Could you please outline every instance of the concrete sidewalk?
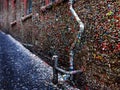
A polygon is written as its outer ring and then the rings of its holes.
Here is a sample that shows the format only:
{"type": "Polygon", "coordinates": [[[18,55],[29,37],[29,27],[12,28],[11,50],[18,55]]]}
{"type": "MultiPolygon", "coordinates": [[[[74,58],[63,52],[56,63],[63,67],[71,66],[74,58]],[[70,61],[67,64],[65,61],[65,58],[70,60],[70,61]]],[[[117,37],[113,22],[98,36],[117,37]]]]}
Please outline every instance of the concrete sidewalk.
{"type": "Polygon", "coordinates": [[[22,46],[19,42],[14,39],[9,35],[5,34],[1,32],[0,33],[0,90],[54,90],[53,86],[51,85],[50,85],[52,78],[52,67],[51,67],[46,63],[44,62],[39,58],[33,54],[28,50],[22,46]]]}
{"type": "MultiPolygon", "coordinates": [[[[19,42],[17,41],[8,34],[6,34],[2,32],[0,32],[0,90],[80,90],[76,88],[74,88],[67,83],[64,83],[63,81],[63,86],[62,86],[58,88],[55,84],[54,86],[52,82],[53,72],[52,67],[50,66],[41,59],[35,55],[33,54],[27,49],[19,42]]],[[[58,76],[61,77],[61,75],[58,76]]]]}

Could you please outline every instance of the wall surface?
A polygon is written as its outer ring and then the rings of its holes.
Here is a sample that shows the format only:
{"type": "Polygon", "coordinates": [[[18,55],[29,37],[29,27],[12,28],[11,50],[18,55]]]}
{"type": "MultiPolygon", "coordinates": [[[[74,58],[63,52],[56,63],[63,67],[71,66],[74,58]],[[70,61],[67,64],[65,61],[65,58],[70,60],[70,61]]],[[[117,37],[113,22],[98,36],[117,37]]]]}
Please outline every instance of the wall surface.
{"type": "MultiPolygon", "coordinates": [[[[95,90],[104,90],[105,87],[109,90],[116,90],[120,89],[118,88],[120,84],[120,49],[120,14],[119,10],[120,5],[119,0],[77,0],[74,4],[74,8],[85,25],[85,30],[82,36],[82,40],[77,39],[77,43],[75,48],[74,49],[74,67],[75,69],[79,69],[84,66],[84,73],[86,77],[86,80],[78,75],[75,77],[78,79],[75,79],[78,85],[78,86],[82,85],[83,81],[87,81],[88,86],[93,86],[91,87],[95,90]]],[[[4,12],[2,10],[0,13],[0,19],[4,26],[5,27],[9,28],[9,33],[15,37],[18,40],[23,43],[33,45],[32,50],[38,53],[42,53],[41,52],[50,57],[55,54],[59,55],[60,64],[67,69],[68,69],[69,65],[69,53],[71,45],[74,40],[75,36],[76,38],[76,33],[79,29],[78,23],[77,23],[75,19],[70,12],[68,2],[66,1],[60,3],[56,3],[49,7],[41,9],[44,0],[32,0],[32,14],[26,15],[25,16],[24,4],[23,0],[16,0],[16,5],[15,9],[12,8],[12,4],[13,3],[9,2],[9,9],[8,11],[3,8],[4,12]]]]}

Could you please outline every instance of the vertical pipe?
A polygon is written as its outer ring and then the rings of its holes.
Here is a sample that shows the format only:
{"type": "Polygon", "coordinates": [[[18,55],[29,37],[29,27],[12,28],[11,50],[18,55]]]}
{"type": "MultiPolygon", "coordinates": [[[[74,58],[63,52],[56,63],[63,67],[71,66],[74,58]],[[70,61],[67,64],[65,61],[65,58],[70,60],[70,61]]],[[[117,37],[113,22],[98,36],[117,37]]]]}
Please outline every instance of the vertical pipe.
{"type": "Polygon", "coordinates": [[[74,55],[72,49],[70,52],[70,68],[69,66],[70,71],[73,71],[74,67],[73,69],[73,57],[74,55]]]}
{"type": "MultiPolygon", "coordinates": [[[[73,71],[74,67],[73,66],[74,61],[73,63],[73,57],[74,55],[72,49],[70,52],[70,69],[69,67],[70,71],[73,71]]],[[[72,82],[73,78],[73,75],[70,75],[70,79],[72,82]]]]}
{"type": "Polygon", "coordinates": [[[58,70],[56,69],[58,62],[58,56],[56,55],[54,55],[52,59],[53,61],[53,83],[56,84],[58,83],[58,70]]]}
{"type": "Polygon", "coordinates": [[[80,28],[78,32],[77,33],[76,37],[74,41],[71,45],[69,56],[70,56],[69,59],[70,66],[69,67],[69,71],[64,70],[58,67],[58,56],[56,55],[54,55],[52,59],[53,61],[53,83],[57,84],[58,82],[58,71],[66,74],[70,74],[71,75],[70,80],[73,80],[73,74],[80,72],[83,72],[83,70],[75,70],[74,72],[73,62],[74,64],[74,54],[73,50],[75,46],[77,39],[81,39],[82,32],[84,31],[84,24],[82,22],[73,8],[72,3],[73,5],[73,0],[69,0],[70,7],[69,7],[71,12],[75,18],[78,23],[79,23],[79,28],[80,28]]]}
{"type": "MultiPolygon", "coordinates": [[[[70,52],[69,55],[70,53],[69,62],[70,66],[69,67],[70,71],[73,71],[74,67],[73,66],[73,56],[74,58],[73,53],[73,49],[71,48],[70,52]]],[[[69,3],[72,5],[73,0],[69,0],[69,3]]]]}
{"type": "Polygon", "coordinates": [[[70,70],[73,69],[71,70],[75,69],[73,67],[74,60],[73,62],[74,58],[73,60],[74,56],[73,49],[75,46],[77,39],[81,39],[82,32],[84,31],[84,25],[79,17],[73,8],[73,1],[75,0],[69,0],[69,5],[70,3],[69,8],[71,12],[75,18],[79,25],[79,29],[80,28],[78,32],[77,31],[77,35],[74,41],[71,45],[70,52],[70,70]]]}

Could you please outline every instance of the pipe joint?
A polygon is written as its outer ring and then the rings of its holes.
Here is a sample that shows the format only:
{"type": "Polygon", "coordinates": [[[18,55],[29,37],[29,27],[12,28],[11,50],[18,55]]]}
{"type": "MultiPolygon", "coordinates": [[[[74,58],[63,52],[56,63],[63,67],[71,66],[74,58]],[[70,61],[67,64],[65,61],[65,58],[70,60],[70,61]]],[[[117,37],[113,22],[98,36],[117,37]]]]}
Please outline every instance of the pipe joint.
{"type": "Polygon", "coordinates": [[[54,65],[55,69],[56,69],[60,72],[64,73],[65,74],[72,74],[70,75],[83,72],[82,70],[77,70],[71,71],[67,71],[63,69],[58,67],[58,56],[56,55],[55,54],[52,58],[53,61],[54,59],[54,65]]]}
{"type": "Polygon", "coordinates": [[[83,32],[84,30],[84,25],[81,21],[79,27],[80,27],[80,31],[83,32]]]}
{"type": "Polygon", "coordinates": [[[53,55],[52,60],[54,60],[58,59],[58,56],[57,55],[53,55]]]}

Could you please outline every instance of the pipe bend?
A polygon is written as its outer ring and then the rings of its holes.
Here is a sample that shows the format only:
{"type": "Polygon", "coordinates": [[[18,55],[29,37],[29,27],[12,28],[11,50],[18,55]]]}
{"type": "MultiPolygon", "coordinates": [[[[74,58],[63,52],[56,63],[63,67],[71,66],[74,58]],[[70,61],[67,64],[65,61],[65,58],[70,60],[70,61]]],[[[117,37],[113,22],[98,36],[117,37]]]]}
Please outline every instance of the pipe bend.
{"type": "Polygon", "coordinates": [[[79,26],[82,33],[84,30],[84,24],[83,23],[75,11],[71,3],[70,8],[70,10],[73,15],[78,23],[79,23],[79,26]]]}
{"type": "Polygon", "coordinates": [[[80,27],[80,31],[83,32],[84,30],[84,25],[81,21],[79,27],[80,27]]]}

